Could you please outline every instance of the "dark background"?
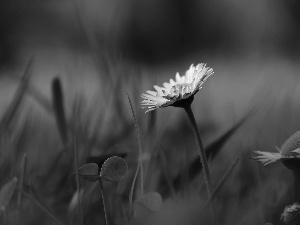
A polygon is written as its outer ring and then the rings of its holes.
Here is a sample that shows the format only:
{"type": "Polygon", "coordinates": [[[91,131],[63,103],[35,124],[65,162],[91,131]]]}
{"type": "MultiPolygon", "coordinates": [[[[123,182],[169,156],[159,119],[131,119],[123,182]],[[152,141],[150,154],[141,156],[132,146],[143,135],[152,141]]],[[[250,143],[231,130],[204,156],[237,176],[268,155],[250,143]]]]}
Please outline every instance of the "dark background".
{"type": "Polygon", "coordinates": [[[81,22],[90,30],[101,52],[111,46],[126,60],[131,60],[148,64],[161,64],[175,60],[180,60],[190,54],[196,53],[221,55],[225,57],[242,57],[255,51],[264,54],[278,55],[280,57],[297,58],[299,53],[299,4],[297,0],[279,1],[249,1],[245,0],[241,1],[234,0],[226,1],[215,0],[211,1],[182,1],[178,0],[148,1],[144,0],[120,2],[116,1],[92,1],[78,2],[79,7],[75,7],[77,1],[25,1],[14,0],[10,1],[1,1],[0,25],[1,29],[0,50],[1,67],[12,65],[20,60],[20,55],[29,48],[36,47],[54,46],[60,44],[67,48],[77,52],[84,51],[88,48],[88,39],[81,22]]]}
{"type": "MultiPolygon", "coordinates": [[[[131,97],[139,126],[145,166],[145,192],[156,191],[162,195],[164,204],[159,212],[151,213],[137,206],[136,216],[141,224],[184,224],[199,215],[198,211],[206,201],[207,197],[197,162],[198,158],[193,134],[183,110],[170,107],[146,114],[140,106],[141,94],[150,89],[156,84],[161,86],[178,72],[183,75],[191,64],[205,63],[215,71],[196,95],[192,106],[205,148],[217,143],[215,156],[209,163],[214,188],[232,163],[239,157],[238,164],[216,197],[215,202],[219,217],[223,224],[281,224],[280,216],[285,206],[294,202],[292,173],[280,163],[264,168],[251,160],[254,150],[275,152],[275,146],[281,146],[287,138],[300,128],[299,44],[300,24],[299,1],[224,0],[198,1],[160,0],[102,1],[96,0],[82,1],[14,0],[6,1],[0,0],[0,108],[2,121],[14,97],[15,91],[28,62],[32,59],[29,87],[6,132],[5,141],[0,141],[0,186],[19,176],[24,152],[28,159],[23,188],[66,224],[79,224],[76,200],[76,183],[73,174],[75,167],[71,147],[69,153],[63,154],[64,149],[53,108],[54,95],[51,87],[54,77],[58,77],[62,85],[66,121],[78,127],[79,165],[115,154],[123,155],[129,166],[128,176],[119,183],[104,183],[109,206],[110,219],[115,224],[125,224],[120,204],[128,211],[128,196],[137,164],[138,150],[137,139],[127,95],[131,97]],[[175,196],[170,191],[173,184],[176,191],[175,196]],[[171,185],[166,181],[166,174],[170,177],[171,185]],[[230,135],[217,142],[230,131],[230,135]]],[[[105,224],[101,197],[97,184],[80,181],[83,191],[83,217],[86,224],[105,224]]],[[[20,213],[23,224],[53,224],[52,220],[31,200],[23,196],[20,213]]],[[[16,225],[17,196],[15,191],[8,207],[6,217],[0,218],[16,225]]],[[[138,183],[135,190],[134,200],[141,199],[138,183]]],[[[209,224],[209,218],[202,216],[203,224],[209,224]]]]}

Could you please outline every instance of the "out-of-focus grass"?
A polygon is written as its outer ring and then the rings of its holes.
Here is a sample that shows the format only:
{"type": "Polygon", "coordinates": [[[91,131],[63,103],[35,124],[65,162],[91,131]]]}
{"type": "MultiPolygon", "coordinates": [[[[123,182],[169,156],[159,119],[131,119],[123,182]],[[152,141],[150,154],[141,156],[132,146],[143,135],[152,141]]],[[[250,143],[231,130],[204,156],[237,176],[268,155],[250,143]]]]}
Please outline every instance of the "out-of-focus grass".
{"type": "MultiPolygon", "coordinates": [[[[129,165],[129,172],[125,179],[118,183],[104,182],[109,220],[114,224],[124,224],[125,219],[121,205],[128,214],[128,198],[133,177],[137,163],[137,142],[126,92],[132,97],[132,104],[138,118],[144,157],[144,184],[145,192],[156,191],[162,194],[163,206],[159,212],[153,213],[141,207],[135,207],[137,220],[141,224],[182,224],[201,220],[205,225],[208,218],[200,214],[207,201],[204,188],[199,179],[191,179],[186,176],[190,167],[197,157],[192,132],[181,110],[170,107],[158,110],[152,114],[144,114],[144,110],[140,109],[140,94],[155,84],[159,85],[173,77],[178,70],[182,73],[189,64],[205,61],[216,72],[195,97],[193,108],[200,132],[205,146],[209,146],[251,112],[255,109],[255,113],[247,120],[227,139],[217,155],[209,162],[213,186],[215,187],[234,160],[239,157],[240,161],[215,198],[219,219],[224,224],[263,224],[270,221],[277,225],[285,205],[292,203],[292,174],[280,164],[264,169],[250,160],[253,150],[275,150],[274,146],[279,145],[291,134],[299,129],[299,110],[297,98],[299,91],[297,74],[300,70],[297,64],[290,61],[283,61],[279,58],[273,58],[264,63],[254,58],[242,60],[224,60],[213,56],[204,58],[194,56],[176,65],[169,65],[153,68],[140,68],[138,65],[120,62],[110,69],[114,79],[98,72],[89,59],[82,57],[74,70],[74,62],[67,57],[57,66],[57,61],[41,56],[36,58],[27,92],[23,96],[23,103],[13,117],[5,139],[1,139],[0,160],[0,185],[2,186],[19,173],[24,154],[28,155],[23,184],[24,191],[38,201],[65,224],[79,224],[80,219],[75,205],[69,206],[77,192],[74,170],[73,146],[68,146],[71,151],[65,151],[56,123],[50,92],[52,78],[58,74],[64,88],[66,123],[71,135],[77,133],[78,159],[79,167],[91,158],[114,154],[126,154],[126,160],[129,165]],[[178,176],[184,178],[179,181],[179,188],[174,188],[174,181],[178,176]]],[[[54,224],[49,216],[28,198],[23,197],[19,208],[16,191],[6,210],[6,221],[11,224],[15,223],[14,217],[19,209],[19,220],[24,224],[54,224]]],[[[103,212],[99,186],[80,180],[80,186],[83,190],[82,199],[83,224],[104,224],[105,220],[103,212]]],[[[5,112],[17,82],[2,81],[7,83],[12,90],[3,90],[2,94],[7,96],[2,105],[1,112],[5,112]]],[[[139,196],[139,186],[136,186],[135,199],[139,196]]],[[[196,171],[191,171],[197,176],[203,176],[196,171]]]]}

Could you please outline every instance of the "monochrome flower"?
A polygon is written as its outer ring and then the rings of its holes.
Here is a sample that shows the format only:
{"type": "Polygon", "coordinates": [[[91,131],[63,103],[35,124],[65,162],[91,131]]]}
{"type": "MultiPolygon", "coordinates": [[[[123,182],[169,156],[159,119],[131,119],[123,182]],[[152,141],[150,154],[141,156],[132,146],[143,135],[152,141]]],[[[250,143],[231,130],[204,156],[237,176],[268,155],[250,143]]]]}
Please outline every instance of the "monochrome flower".
{"type": "Polygon", "coordinates": [[[195,94],[202,88],[202,84],[206,81],[206,79],[214,73],[212,68],[206,67],[206,64],[201,63],[196,66],[191,65],[188,71],[186,71],[185,75],[181,76],[177,72],[176,77],[176,81],[170,78],[170,82],[166,82],[162,85],[165,87],[160,87],[156,85],[154,87],[155,91],[148,90],[147,93],[143,93],[141,96],[144,100],[141,102],[142,108],[147,108],[147,112],[160,108],[171,106],[180,106],[176,104],[186,100],[192,101],[195,94]]]}
{"type": "Polygon", "coordinates": [[[278,152],[275,153],[258,151],[254,151],[257,155],[258,156],[251,158],[257,161],[262,163],[265,167],[266,166],[277,161],[282,161],[292,159],[300,159],[300,131],[298,131],[288,138],[284,143],[281,148],[277,148],[278,152]]]}

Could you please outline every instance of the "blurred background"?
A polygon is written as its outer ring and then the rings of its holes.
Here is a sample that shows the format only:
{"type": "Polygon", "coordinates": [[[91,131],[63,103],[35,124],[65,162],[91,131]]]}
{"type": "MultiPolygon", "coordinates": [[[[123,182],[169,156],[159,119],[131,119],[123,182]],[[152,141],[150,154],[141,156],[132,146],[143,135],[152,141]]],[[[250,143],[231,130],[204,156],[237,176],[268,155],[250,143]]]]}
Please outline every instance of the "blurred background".
{"type": "MultiPolygon", "coordinates": [[[[53,88],[53,78],[59,78],[63,92],[63,103],[70,136],[78,135],[79,166],[91,161],[102,162],[108,155],[121,154],[129,164],[128,176],[118,184],[105,184],[108,199],[112,199],[109,208],[113,224],[122,224],[123,219],[119,202],[128,208],[128,195],[137,163],[138,146],[131,112],[127,97],[127,92],[133,103],[140,129],[145,161],[145,190],[161,192],[164,204],[161,211],[154,214],[138,209],[136,215],[148,219],[137,224],[182,224],[192,217],[194,209],[203,205],[206,199],[205,190],[201,184],[201,172],[194,162],[198,160],[193,135],[183,110],[171,107],[147,114],[140,108],[141,94],[156,84],[161,86],[178,72],[183,75],[191,64],[205,63],[215,71],[195,97],[193,108],[200,132],[205,146],[214,146],[209,149],[215,155],[210,161],[212,181],[214,187],[232,163],[239,157],[239,163],[215,200],[217,210],[222,224],[281,224],[279,219],[285,205],[293,203],[293,174],[281,164],[263,168],[250,160],[253,150],[273,151],[300,128],[299,85],[300,28],[299,0],[261,1],[231,0],[185,0],[138,0],[122,1],[94,0],[80,1],[0,0],[0,108],[2,124],[6,124],[1,138],[0,169],[0,186],[6,183],[14,176],[19,176],[23,155],[27,153],[27,166],[25,171],[24,188],[67,224],[80,224],[73,200],[76,193],[76,182],[72,174],[75,170],[72,150],[61,156],[66,147],[61,139],[61,132],[53,104],[57,92],[53,88]],[[28,67],[30,75],[28,86],[15,110],[10,111],[23,75],[28,67]]],[[[101,197],[97,186],[86,182],[82,182],[84,224],[105,224],[101,197]]],[[[25,224],[53,224],[52,220],[27,198],[23,197],[20,215],[25,224]]],[[[6,219],[8,224],[16,224],[14,218],[17,208],[15,192],[10,203],[6,219]]],[[[135,192],[135,199],[141,198],[138,188],[135,192]]]]}

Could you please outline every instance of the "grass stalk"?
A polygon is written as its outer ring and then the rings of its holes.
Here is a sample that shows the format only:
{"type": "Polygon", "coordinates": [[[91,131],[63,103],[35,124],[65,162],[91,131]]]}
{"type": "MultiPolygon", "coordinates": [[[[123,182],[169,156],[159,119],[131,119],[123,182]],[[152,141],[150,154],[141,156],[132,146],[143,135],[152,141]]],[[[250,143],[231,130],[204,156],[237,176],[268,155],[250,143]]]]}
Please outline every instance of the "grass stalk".
{"type": "Polygon", "coordinates": [[[83,221],[82,208],[82,204],[80,190],[79,173],[79,164],[78,153],[77,142],[77,138],[75,138],[74,143],[74,148],[75,152],[74,156],[75,166],[76,175],[75,173],[76,179],[76,184],[78,196],[77,202],[78,200],[78,212],[80,223],[80,225],[83,225],[83,221]]]}
{"type": "Polygon", "coordinates": [[[19,190],[24,196],[31,200],[34,204],[48,215],[56,224],[61,225],[66,225],[62,222],[52,213],[37,200],[33,197],[27,193],[23,190],[19,190]]]}
{"type": "MultiPolygon", "coordinates": [[[[18,189],[21,190],[23,190],[23,184],[26,167],[27,156],[26,152],[23,157],[23,161],[22,162],[20,174],[19,185],[18,189]]],[[[18,194],[17,207],[17,217],[16,215],[17,224],[20,224],[19,219],[21,204],[21,200],[22,194],[19,190],[18,194]]]]}
{"type": "Polygon", "coordinates": [[[219,182],[217,186],[207,201],[205,208],[212,202],[216,195],[223,186],[225,182],[229,176],[230,175],[237,164],[239,160],[239,159],[238,157],[232,165],[231,165],[222,178],[219,182]]]}
{"type": "Polygon", "coordinates": [[[172,181],[171,180],[168,170],[167,166],[167,162],[165,153],[165,149],[161,146],[161,151],[159,151],[161,164],[163,169],[161,170],[164,172],[165,178],[170,189],[171,194],[173,198],[176,198],[176,194],[174,186],[172,181]]]}
{"type": "Polygon", "coordinates": [[[131,100],[128,94],[127,94],[132,113],[135,126],[136,130],[136,133],[138,141],[139,157],[139,165],[140,169],[141,187],[141,194],[143,197],[144,193],[144,187],[143,166],[142,159],[143,155],[142,150],[140,136],[139,131],[138,124],[134,111],[131,100]]]}
{"type": "Polygon", "coordinates": [[[131,217],[132,213],[133,196],[134,189],[136,181],[138,175],[140,163],[139,165],[138,163],[135,173],[131,187],[129,197],[129,217],[131,217]]]}
{"type": "Polygon", "coordinates": [[[126,211],[122,202],[121,198],[119,198],[120,202],[121,209],[125,220],[126,224],[127,225],[129,220],[128,219],[128,215],[127,217],[126,211]]]}

